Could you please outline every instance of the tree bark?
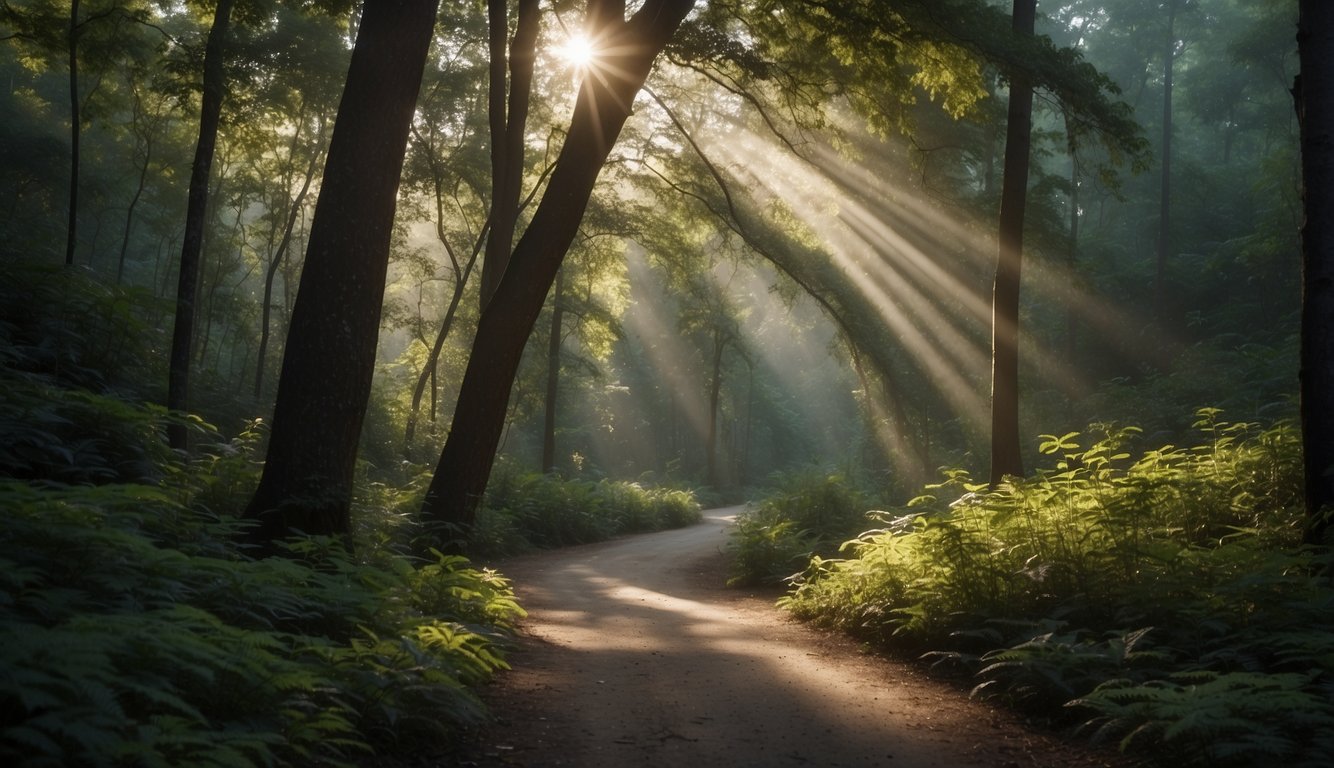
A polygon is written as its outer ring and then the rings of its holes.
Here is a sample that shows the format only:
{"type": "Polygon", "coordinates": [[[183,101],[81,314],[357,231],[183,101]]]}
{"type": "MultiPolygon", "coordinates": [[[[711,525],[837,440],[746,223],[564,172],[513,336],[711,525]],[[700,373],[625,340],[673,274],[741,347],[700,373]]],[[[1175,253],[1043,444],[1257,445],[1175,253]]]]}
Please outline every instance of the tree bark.
{"type": "Polygon", "coordinates": [[[709,391],[709,416],[707,429],[705,450],[706,460],[706,485],[717,488],[720,480],[717,463],[718,424],[723,378],[723,357],[727,339],[721,329],[715,329],[713,335],[713,350],[709,391]]]}
{"type": "Polygon", "coordinates": [[[1334,60],[1327,55],[1334,47],[1334,5],[1324,0],[1300,0],[1299,5],[1298,44],[1301,73],[1293,89],[1300,127],[1302,190],[1305,217],[1301,227],[1303,289],[1300,362],[1301,419],[1304,453],[1305,495],[1308,523],[1305,539],[1310,544],[1327,544],[1331,511],[1334,507],[1334,219],[1334,96],[1334,60]]]}
{"type": "MultiPolygon", "coordinates": [[[[1029,77],[1017,71],[1011,75],[999,223],[999,252],[993,295],[992,427],[990,481],[993,488],[1007,477],[1024,475],[1020,443],[1019,420],[1019,306],[1023,240],[1030,148],[1032,93],[1029,77]]],[[[1013,7],[1013,29],[1017,35],[1033,35],[1037,0],[1015,0],[1013,7]]]]}
{"type": "Polygon", "coordinates": [[[502,430],[508,399],[524,347],[557,272],[575,236],[597,177],[631,110],[631,105],[656,59],[693,5],[695,0],[649,0],[626,22],[621,1],[608,0],[590,4],[589,19],[603,19],[595,28],[603,53],[592,74],[584,78],[569,130],[547,189],[529,225],[519,240],[493,296],[482,313],[457,404],[452,426],[423,505],[423,516],[459,527],[458,533],[466,538],[487,483],[502,430]]]}
{"type": "Polygon", "coordinates": [[[66,266],[73,266],[77,237],[77,221],[80,166],[80,148],[81,126],[80,103],[78,88],[78,67],[77,46],[80,27],[79,20],[80,0],[72,0],[67,35],[68,57],[68,81],[70,98],[71,128],[70,186],[68,200],[67,238],[66,243],[65,262],[66,266]]]}
{"type": "Polygon", "coordinates": [[[510,77],[506,102],[504,39],[508,33],[505,9],[506,0],[489,0],[491,65],[490,104],[492,179],[492,199],[491,224],[482,269],[480,299],[482,309],[489,302],[508,264],[517,222],[518,204],[524,164],[524,140],[536,54],[535,49],[538,30],[539,0],[519,0],[516,30],[509,55],[510,77]]]}
{"type": "Polygon", "coordinates": [[[258,522],[249,537],[262,546],[294,534],[340,534],[350,527],[349,507],[358,442],[371,388],[394,215],[407,139],[436,18],[437,0],[382,0],[365,4],[330,144],[280,373],[268,454],[259,487],[245,514],[258,522]]]}
{"type": "Polygon", "coordinates": [[[1162,111],[1160,199],[1160,215],[1157,241],[1155,291],[1155,311],[1159,323],[1164,325],[1170,318],[1169,306],[1170,298],[1166,282],[1170,243],[1171,217],[1172,110],[1174,58],[1176,48],[1175,19],[1177,8],[1177,0],[1168,0],[1167,38],[1164,50],[1163,76],[1164,84],[1162,111]]]}
{"type": "MultiPolygon", "coordinates": [[[[223,62],[224,46],[234,0],[219,0],[206,44],[203,74],[200,126],[188,193],[186,223],[178,272],[178,283],[172,343],[169,362],[167,409],[184,413],[188,410],[190,365],[203,238],[208,209],[209,182],[225,90],[223,62]]],[[[188,433],[184,424],[173,421],[167,428],[169,445],[175,450],[188,449],[188,433]]]]}
{"type": "Polygon", "coordinates": [[[548,346],[548,365],[545,398],[543,433],[542,471],[548,473],[555,471],[555,430],[557,401],[559,389],[560,354],[563,331],[563,272],[558,270],[552,292],[552,318],[548,346]]]}

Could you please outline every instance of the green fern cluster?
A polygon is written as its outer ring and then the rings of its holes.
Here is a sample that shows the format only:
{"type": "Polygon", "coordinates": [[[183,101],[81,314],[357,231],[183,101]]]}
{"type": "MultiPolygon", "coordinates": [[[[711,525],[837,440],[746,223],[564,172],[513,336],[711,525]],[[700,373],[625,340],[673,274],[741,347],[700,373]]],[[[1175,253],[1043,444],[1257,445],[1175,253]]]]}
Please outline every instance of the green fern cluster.
{"type": "Polygon", "coordinates": [[[441,556],[424,566],[380,555],[377,561],[358,560],[333,540],[312,539],[292,546],[287,557],[251,561],[229,544],[236,525],[181,504],[171,490],[139,485],[57,486],[0,480],[4,524],[0,534],[0,763],[19,765],[203,765],[346,764],[370,750],[439,747],[483,711],[469,688],[503,666],[497,634],[522,614],[504,580],[492,572],[472,570],[461,559],[441,556]]]}
{"type": "Polygon", "coordinates": [[[776,490],[738,516],[729,548],[733,556],[731,584],[777,584],[798,572],[814,557],[828,556],[837,552],[840,543],[864,529],[868,521],[865,510],[869,503],[866,495],[852,487],[842,475],[805,472],[783,477],[776,490]]]}
{"type": "Polygon", "coordinates": [[[550,548],[604,540],[622,534],[670,529],[694,524],[702,519],[700,506],[690,491],[668,488],[651,488],[625,481],[564,479],[554,475],[529,474],[501,471],[492,481],[469,543],[469,552],[488,556],[512,554],[534,548],[550,548]]]}
{"type": "Polygon", "coordinates": [[[1083,718],[1087,733],[1190,764],[1252,765],[1275,761],[1316,765],[1328,752],[1334,705],[1334,597],[1326,576],[1330,556],[1301,547],[1300,442],[1293,426],[1226,423],[1215,409],[1198,411],[1199,445],[1132,452],[1138,429],[1096,426],[1099,438],[1085,449],[1078,434],[1045,436],[1041,449],[1055,466],[991,490],[955,470],[904,509],[874,513],[882,525],[844,544],[846,559],[813,558],[783,603],[798,616],[878,641],[926,654],[934,663],[958,666],[978,676],[977,695],[999,696],[1048,715],[1083,718]]]}

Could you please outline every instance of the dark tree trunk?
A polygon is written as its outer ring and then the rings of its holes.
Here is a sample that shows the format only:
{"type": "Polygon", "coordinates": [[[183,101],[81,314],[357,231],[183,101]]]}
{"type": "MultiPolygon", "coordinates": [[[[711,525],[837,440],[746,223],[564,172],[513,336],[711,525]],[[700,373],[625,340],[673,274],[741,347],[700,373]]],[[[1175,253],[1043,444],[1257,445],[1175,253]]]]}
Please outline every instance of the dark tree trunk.
{"type": "Polygon", "coordinates": [[[548,364],[545,400],[543,431],[542,472],[555,472],[555,432],[557,401],[559,388],[560,354],[563,331],[563,271],[557,271],[552,292],[552,318],[548,346],[548,364]]]}
{"type": "Polygon", "coordinates": [[[1155,290],[1155,311],[1159,324],[1166,323],[1170,317],[1170,298],[1167,283],[1167,265],[1169,257],[1171,220],[1172,108],[1174,59],[1176,50],[1175,19],[1178,0],[1168,0],[1167,38],[1163,54],[1163,72],[1164,88],[1162,108],[1160,199],[1160,216],[1157,240],[1155,290]]]}
{"type": "Polygon", "coordinates": [[[603,53],[598,72],[584,78],[569,130],[547,189],[528,227],[519,240],[494,295],[482,313],[457,404],[452,427],[422,507],[426,517],[458,526],[464,535],[470,529],[490,473],[504,423],[508,399],[524,347],[562,261],[575,235],[598,175],[655,60],[695,0],[648,0],[629,21],[623,20],[624,3],[608,0],[590,6],[590,17],[604,19],[597,29],[603,53]]]}
{"type": "MultiPolygon", "coordinates": [[[[1032,89],[1027,75],[1016,71],[1011,77],[1009,97],[999,230],[999,251],[993,296],[992,427],[990,482],[995,487],[1007,476],[1023,476],[1019,426],[1019,306],[1023,240],[1030,148],[1032,89]]],[[[1018,35],[1033,35],[1037,0],[1015,0],[1013,7],[1013,29],[1018,35]]]]}
{"type": "Polygon", "coordinates": [[[723,357],[728,338],[721,329],[715,329],[713,335],[713,350],[709,388],[709,414],[705,444],[706,470],[706,485],[717,488],[720,481],[717,463],[718,433],[718,426],[721,392],[723,381],[723,357]]]}
{"type": "Polygon", "coordinates": [[[334,534],[346,532],[357,447],[371,387],[396,200],[409,129],[436,18],[437,0],[385,0],[365,4],[331,140],[283,358],[267,458],[260,484],[245,514],[259,522],[250,537],[262,545],[295,533],[334,534]]]}
{"type": "Polygon", "coordinates": [[[509,57],[510,73],[507,106],[506,100],[504,43],[508,30],[505,0],[489,0],[491,66],[490,101],[489,111],[491,136],[492,190],[491,228],[487,241],[481,277],[480,307],[484,308],[492,296],[508,264],[513,244],[524,163],[524,141],[535,59],[539,7],[538,0],[519,0],[516,30],[509,57]]]}
{"type": "Polygon", "coordinates": [[[78,195],[79,189],[81,120],[78,88],[77,45],[80,26],[78,19],[81,0],[72,0],[67,38],[71,124],[71,141],[70,186],[68,200],[67,239],[66,243],[65,262],[66,266],[73,266],[77,236],[78,195]]]}
{"type": "Polygon", "coordinates": [[[1308,514],[1307,543],[1326,544],[1334,502],[1334,60],[1328,54],[1334,47],[1334,4],[1324,0],[1300,0],[1298,36],[1300,75],[1293,89],[1300,126],[1303,203],[1305,215],[1301,228],[1303,276],[1300,379],[1306,506],[1308,514]]]}
{"type": "MultiPolygon", "coordinates": [[[[223,62],[224,46],[234,0],[219,0],[206,44],[203,75],[200,126],[189,186],[185,229],[178,273],[178,283],[172,343],[170,355],[167,406],[169,410],[183,412],[188,410],[190,365],[203,238],[208,209],[209,181],[225,89],[223,62]]],[[[173,449],[184,450],[188,449],[188,434],[184,424],[173,422],[168,427],[168,440],[173,449]]]]}

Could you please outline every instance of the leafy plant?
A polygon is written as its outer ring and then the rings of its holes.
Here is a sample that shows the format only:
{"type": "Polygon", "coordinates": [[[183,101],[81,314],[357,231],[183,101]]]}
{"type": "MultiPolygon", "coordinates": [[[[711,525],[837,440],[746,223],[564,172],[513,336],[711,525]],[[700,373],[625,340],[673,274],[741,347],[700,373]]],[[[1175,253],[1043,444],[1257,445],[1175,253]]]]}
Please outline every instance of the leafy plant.
{"type": "Polygon", "coordinates": [[[813,558],[781,603],[800,617],[911,651],[976,675],[975,695],[999,697],[1057,719],[1093,712],[1084,729],[1098,739],[1118,739],[1124,748],[1165,753],[1171,762],[1235,766],[1274,762],[1315,765],[1328,754],[1328,718],[1334,706],[1334,594],[1326,577],[1330,554],[1301,547],[1300,444],[1293,426],[1225,422],[1217,409],[1200,409],[1194,423],[1201,442],[1191,447],[1163,446],[1135,452],[1139,429],[1094,425],[1097,437],[1087,449],[1080,434],[1044,435],[1039,450],[1052,458],[1052,467],[990,490],[956,469],[904,508],[876,514],[883,526],[844,543],[845,559],[813,558]]]}

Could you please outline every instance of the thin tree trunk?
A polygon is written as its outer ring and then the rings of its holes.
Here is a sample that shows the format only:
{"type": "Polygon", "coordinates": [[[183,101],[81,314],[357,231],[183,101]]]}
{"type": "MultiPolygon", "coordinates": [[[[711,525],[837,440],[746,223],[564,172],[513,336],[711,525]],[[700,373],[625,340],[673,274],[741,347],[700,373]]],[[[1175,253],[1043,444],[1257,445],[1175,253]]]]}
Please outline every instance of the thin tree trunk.
{"type": "Polygon", "coordinates": [[[493,464],[504,423],[508,400],[524,347],[559,268],[575,236],[598,175],[629,114],[634,97],[642,87],[654,61],[674,33],[695,0],[647,0],[628,22],[624,20],[624,2],[590,3],[589,17],[602,20],[597,29],[604,44],[598,72],[584,79],[568,133],[547,189],[528,227],[519,241],[491,300],[483,310],[455,410],[453,424],[423,504],[424,517],[457,525],[465,535],[470,530],[493,464]]]}
{"type": "MultiPolygon", "coordinates": [[[[993,296],[992,429],[990,481],[993,487],[1001,483],[1006,476],[1023,476],[1019,426],[1019,308],[1023,239],[1030,148],[1032,89],[1027,75],[1017,71],[1011,75],[1000,210],[999,251],[993,296]]],[[[1017,35],[1033,35],[1037,0],[1015,0],[1013,7],[1013,28],[1017,35]]]]}
{"type": "MultiPolygon", "coordinates": [[[[170,353],[167,407],[171,411],[186,412],[189,407],[189,378],[201,255],[208,208],[209,181],[225,89],[223,61],[224,47],[234,0],[219,0],[206,44],[204,63],[200,126],[189,186],[186,223],[178,272],[178,284],[172,344],[170,353]]],[[[182,451],[188,449],[188,435],[184,423],[172,422],[167,429],[170,447],[182,451]]]]}
{"type": "Polygon", "coordinates": [[[436,18],[437,0],[383,0],[365,4],[330,144],[320,193],[308,239],[308,249],[289,328],[278,385],[267,459],[258,489],[244,514],[258,522],[248,537],[266,549],[276,540],[295,534],[342,534],[350,528],[350,501],[358,442],[370,394],[397,195],[409,131],[436,18]]]}
{"type": "Polygon", "coordinates": [[[1334,500],[1334,218],[1334,116],[1334,61],[1328,54],[1334,47],[1334,4],[1324,0],[1299,0],[1298,36],[1300,74],[1293,88],[1300,129],[1303,200],[1305,215],[1301,228],[1303,277],[1300,384],[1307,521],[1305,539],[1309,544],[1327,545],[1334,500]]]}
{"type": "Polygon", "coordinates": [[[552,292],[552,318],[548,343],[548,361],[543,430],[542,471],[549,473],[556,471],[555,460],[555,431],[557,402],[559,387],[560,355],[563,327],[563,270],[557,272],[552,292]]]}
{"type": "Polygon", "coordinates": [[[136,190],[127,208],[125,226],[117,265],[116,284],[122,283],[124,268],[131,236],[134,214],[138,203],[146,187],[148,172],[152,156],[152,137],[148,135],[145,139],[145,151],[143,164],[140,169],[136,190]]]}
{"type": "Polygon", "coordinates": [[[1160,324],[1166,323],[1170,318],[1169,307],[1170,298],[1166,282],[1170,243],[1171,219],[1172,110],[1173,76],[1176,41],[1174,24],[1178,0],[1168,0],[1167,37],[1163,55],[1163,78],[1164,86],[1162,114],[1160,197],[1160,216],[1157,240],[1155,291],[1155,313],[1160,324]]]}
{"type": "Polygon", "coordinates": [[[304,178],[302,186],[292,203],[280,241],[265,275],[264,293],[261,316],[261,330],[253,392],[253,396],[257,401],[261,397],[266,365],[266,358],[270,335],[273,287],[279,270],[290,247],[292,236],[301,213],[303,203],[308,193],[323,152],[318,150],[312,157],[304,178]]]}
{"type": "Polygon", "coordinates": [[[65,262],[66,266],[73,266],[77,236],[77,223],[80,163],[80,149],[81,127],[80,102],[78,88],[78,67],[77,46],[80,27],[79,19],[80,0],[72,0],[67,37],[71,123],[71,143],[70,184],[68,200],[67,237],[66,243],[65,262]]]}
{"type": "Polygon", "coordinates": [[[717,488],[719,482],[719,475],[717,465],[717,452],[718,416],[723,379],[722,362],[727,339],[722,330],[715,328],[713,335],[713,351],[709,389],[709,415],[705,446],[706,468],[706,485],[717,488]]]}

